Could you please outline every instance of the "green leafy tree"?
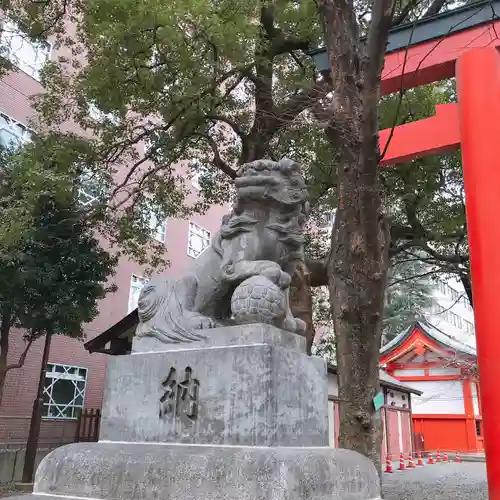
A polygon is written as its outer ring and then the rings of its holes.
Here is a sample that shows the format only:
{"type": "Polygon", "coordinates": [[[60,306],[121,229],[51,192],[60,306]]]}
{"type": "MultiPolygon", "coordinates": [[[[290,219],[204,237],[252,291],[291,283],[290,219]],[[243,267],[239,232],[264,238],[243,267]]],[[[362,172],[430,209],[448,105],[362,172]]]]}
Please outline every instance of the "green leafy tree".
{"type": "MultiPolygon", "coordinates": [[[[32,342],[45,335],[61,334],[83,340],[83,324],[92,321],[98,313],[98,300],[115,287],[106,285],[108,278],[113,274],[117,259],[104,251],[84,221],[78,219],[79,208],[75,203],[71,192],[56,200],[42,191],[33,202],[32,211],[26,219],[31,221],[31,228],[24,232],[18,244],[9,246],[0,256],[0,278],[2,282],[0,293],[0,403],[2,398],[6,375],[10,370],[22,367],[32,342]],[[9,348],[19,341],[22,336],[26,346],[19,359],[14,361],[9,356],[9,348]]],[[[13,188],[13,179],[26,173],[16,167],[9,169],[2,168],[0,179],[0,206],[2,210],[8,205],[19,200],[24,194],[13,188]]]]}
{"type": "Polygon", "coordinates": [[[384,314],[383,343],[390,341],[407,327],[430,307],[432,303],[432,281],[427,267],[420,260],[404,260],[394,263],[389,273],[388,284],[386,289],[384,314]]]}
{"type": "MultiPolygon", "coordinates": [[[[60,45],[71,51],[47,66],[42,78],[46,91],[37,101],[38,121],[34,126],[43,133],[35,148],[28,149],[23,157],[30,173],[30,183],[25,185],[27,201],[35,197],[28,192],[43,183],[47,166],[55,164],[52,191],[56,199],[77,182],[93,185],[93,203],[88,205],[86,219],[101,234],[138,260],[162,257],[150,250],[149,228],[144,213],[152,198],[157,217],[183,217],[194,211],[203,211],[210,202],[229,200],[231,182],[240,164],[262,157],[289,156],[304,164],[316,213],[337,207],[339,190],[345,194],[324,262],[309,262],[297,274],[299,303],[310,302],[310,286],[329,284],[333,316],[342,346],[339,357],[340,392],[346,401],[340,442],[377,460],[380,451],[372,433],[375,420],[370,401],[378,388],[377,358],[380,339],[384,259],[381,230],[377,143],[380,71],[389,26],[444,10],[450,5],[444,0],[416,2],[386,2],[280,1],[266,0],[201,2],[197,0],[178,2],[97,0],[81,1],[54,0],[48,12],[47,2],[9,2],[11,8],[28,3],[41,27],[53,13],[71,7],[67,14],[75,24],[74,36],[64,33],[61,20],[52,27],[60,45]],[[305,50],[325,41],[334,70],[332,81],[319,79],[305,50]],[[371,239],[366,248],[375,253],[359,261],[345,238],[361,229],[352,225],[364,219],[371,239]],[[200,175],[201,197],[194,204],[188,196],[187,170],[200,175]],[[362,209],[353,201],[360,189],[370,198],[362,209]],[[359,39],[360,34],[367,34],[369,53],[359,39]],[[366,283],[367,276],[380,276],[380,283],[366,283]],[[78,132],[64,132],[72,122],[78,132]],[[360,187],[357,182],[372,183],[360,187]]],[[[7,207],[0,222],[0,239],[7,234],[11,243],[22,230],[23,205],[7,207]]]]}
{"type": "Polygon", "coordinates": [[[329,332],[324,335],[322,335],[318,342],[314,344],[313,343],[312,354],[324,358],[329,364],[336,365],[336,359],[335,352],[336,354],[335,343],[335,336],[333,332],[329,332]]]}
{"type": "MultiPolygon", "coordinates": [[[[460,152],[419,159],[392,167],[384,168],[381,177],[384,190],[384,203],[389,216],[391,236],[391,245],[390,254],[395,259],[419,260],[424,264],[443,274],[456,276],[462,283],[472,306],[472,293],[465,209],[465,197],[460,152]]],[[[456,102],[454,79],[405,91],[403,95],[394,95],[385,97],[381,109],[381,121],[384,127],[391,127],[394,123],[401,124],[409,120],[423,119],[435,114],[436,105],[456,102]]]]}

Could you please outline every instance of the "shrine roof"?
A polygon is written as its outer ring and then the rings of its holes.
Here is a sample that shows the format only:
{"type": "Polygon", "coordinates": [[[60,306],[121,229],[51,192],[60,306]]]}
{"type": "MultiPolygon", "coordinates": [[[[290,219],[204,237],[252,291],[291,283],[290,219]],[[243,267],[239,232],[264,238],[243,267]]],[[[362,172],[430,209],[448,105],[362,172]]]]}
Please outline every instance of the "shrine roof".
{"type": "MultiPolygon", "coordinates": [[[[398,390],[403,392],[410,393],[417,395],[422,395],[422,391],[412,387],[412,386],[398,380],[390,375],[382,369],[379,370],[380,385],[389,389],[398,390]]],[[[329,362],[328,367],[328,372],[337,375],[337,366],[329,362]]]]}
{"type": "Polygon", "coordinates": [[[452,350],[461,353],[475,357],[477,356],[476,349],[461,342],[445,333],[424,319],[420,319],[412,323],[408,328],[382,347],[380,351],[381,355],[387,354],[396,348],[411,336],[413,331],[417,328],[425,335],[439,344],[452,350]]]}

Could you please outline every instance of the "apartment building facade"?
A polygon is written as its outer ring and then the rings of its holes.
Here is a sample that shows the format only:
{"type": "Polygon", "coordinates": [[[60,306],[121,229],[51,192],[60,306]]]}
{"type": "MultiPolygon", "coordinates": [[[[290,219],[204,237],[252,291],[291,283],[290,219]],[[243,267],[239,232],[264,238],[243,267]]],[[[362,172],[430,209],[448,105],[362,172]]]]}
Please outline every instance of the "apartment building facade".
{"type": "MultiPolygon", "coordinates": [[[[78,416],[83,408],[97,408],[101,406],[107,357],[99,354],[90,354],[85,350],[81,341],[61,336],[55,336],[52,341],[44,392],[44,409],[40,440],[42,448],[74,441],[78,416]]],[[[39,73],[45,62],[56,55],[50,41],[43,43],[34,43],[10,20],[5,19],[1,21],[0,44],[3,56],[13,62],[14,70],[6,74],[0,81],[0,143],[5,146],[22,145],[37,131],[29,130],[28,124],[34,112],[30,105],[30,97],[41,92],[39,73]]],[[[39,377],[44,338],[34,343],[29,351],[23,368],[12,370],[8,373],[3,399],[0,405],[0,446],[22,447],[26,440],[39,377]]],[[[182,274],[208,245],[213,234],[219,227],[221,218],[228,210],[228,206],[213,206],[203,215],[194,215],[191,220],[167,220],[159,223],[153,216],[151,221],[152,237],[165,245],[166,258],[172,263],[164,274],[175,276],[182,274]]],[[[119,261],[116,274],[111,281],[119,287],[116,292],[108,295],[99,305],[100,315],[90,324],[84,326],[85,342],[104,331],[136,307],[139,292],[146,281],[144,268],[123,256],[119,261]]],[[[25,346],[21,332],[14,332],[12,336],[14,340],[9,353],[9,362],[17,362],[25,346]]],[[[92,199],[92,193],[85,191],[85,185],[79,194],[82,204],[92,199]]],[[[192,196],[194,200],[199,187],[197,181],[192,179],[192,196]]]]}

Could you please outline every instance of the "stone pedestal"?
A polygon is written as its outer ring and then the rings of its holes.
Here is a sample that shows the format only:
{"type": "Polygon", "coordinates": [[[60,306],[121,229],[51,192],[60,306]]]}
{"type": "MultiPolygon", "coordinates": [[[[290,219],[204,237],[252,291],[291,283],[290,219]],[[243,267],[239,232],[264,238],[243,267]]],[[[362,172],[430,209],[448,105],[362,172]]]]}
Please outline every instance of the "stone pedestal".
{"type": "Polygon", "coordinates": [[[74,444],[57,449],[45,458],[37,471],[33,496],[124,500],[154,499],[171,500],[203,499],[226,500],[323,500],[374,500],[380,497],[378,475],[372,463],[366,458],[353,452],[328,448],[328,395],[326,366],[323,360],[305,355],[305,343],[303,338],[267,325],[248,325],[207,330],[207,340],[185,344],[163,344],[151,338],[134,339],[133,355],[111,358],[108,368],[99,443],[74,444]]]}

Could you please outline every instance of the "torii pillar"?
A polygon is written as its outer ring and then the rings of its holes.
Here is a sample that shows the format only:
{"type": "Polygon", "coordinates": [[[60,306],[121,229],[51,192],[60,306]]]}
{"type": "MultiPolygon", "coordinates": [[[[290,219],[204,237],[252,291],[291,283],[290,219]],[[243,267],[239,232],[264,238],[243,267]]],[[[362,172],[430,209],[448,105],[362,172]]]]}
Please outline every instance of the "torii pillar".
{"type": "Polygon", "coordinates": [[[497,356],[500,351],[500,333],[498,325],[498,312],[500,308],[500,55],[496,48],[489,47],[467,51],[457,61],[458,112],[466,202],[466,210],[473,294],[476,335],[483,416],[484,439],[487,461],[489,500],[500,500],[500,363],[497,356]]]}
{"type": "MultiPolygon", "coordinates": [[[[500,54],[495,46],[488,46],[479,48],[461,48],[454,70],[458,89],[458,104],[437,105],[435,116],[396,127],[381,165],[389,165],[419,157],[446,152],[461,147],[466,203],[466,212],[473,294],[476,336],[480,382],[489,495],[489,500],[500,500],[500,363],[497,356],[500,351],[500,329],[498,325],[498,313],[500,309],[500,54]]],[[[381,130],[380,135],[382,151],[391,135],[391,130],[381,130]]]]}

